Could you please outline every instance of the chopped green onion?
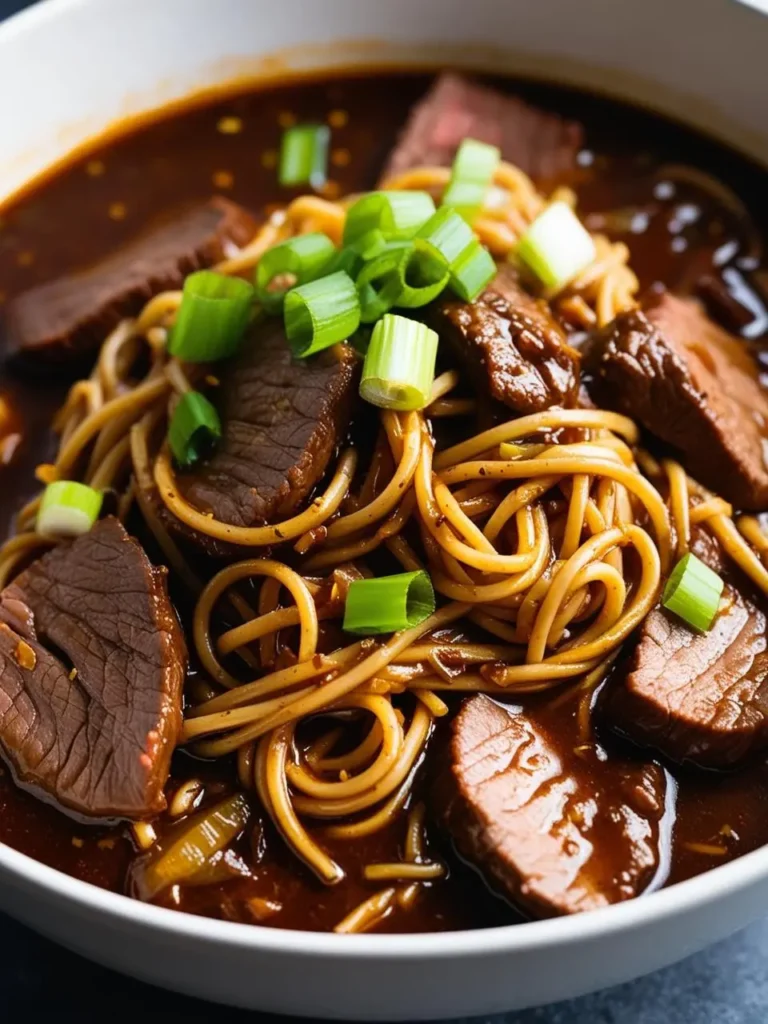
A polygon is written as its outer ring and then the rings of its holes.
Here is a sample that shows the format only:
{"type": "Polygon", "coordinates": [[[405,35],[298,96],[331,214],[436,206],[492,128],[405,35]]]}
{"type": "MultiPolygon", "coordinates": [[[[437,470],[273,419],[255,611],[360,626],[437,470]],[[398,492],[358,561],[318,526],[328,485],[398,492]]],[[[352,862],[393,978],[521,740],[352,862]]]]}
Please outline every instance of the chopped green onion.
{"type": "Polygon", "coordinates": [[[426,222],[418,232],[416,238],[423,240],[424,244],[436,252],[451,266],[466,250],[472,243],[476,241],[476,237],[467,222],[453,209],[443,206],[426,222]]]}
{"type": "Polygon", "coordinates": [[[307,184],[319,189],[326,182],[330,129],[325,125],[315,125],[309,124],[296,126],[285,130],[282,139],[279,172],[279,182],[281,186],[292,187],[307,184]]]}
{"type": "Polygon", "coordinates": [[[366,259],[372,259],[379,255],[387,242],[410,240],[418,230],[435,212],[434,202],[428,193],[411,191],[376,191],[363,196],[352,205],[347,213],[344,230],[344,246],[353,246],[366,259]]]}
{"type": "Polygon", "coordinates": [[[675,566],[665,586],[661,604],[668,610],[679,616],[691,627],[701,632],[706,632],[711,628],[718,610],[720,599],[724,586],[723,579],[692,553],[687,553],[675,566]]]}
{"type": "Polygon", "coordinates": [[[443,196],[442,205],[456,209],[465,219],[471,222],[484,204],[487,192],[492,183],[493,177],[500,160],[500,152],[498,148],[472,139],[465,139],[459,147],[453,163],[450,181],[443,196]]]}
{"type": "Polygon", "coordinates": [[[380,255],[364,264],[355,282],[360,304],[362,323],[374,323],[393,306],[401,290],[401,282],[397,272],[409,243],[392,243],[384,246],[384,250],[380,255]]]}
{"type": "Polygon", "coordinates": [[[347,339],[356,331],[360,323],[360,305],[354,282],[345,272],[339,271],[330,275],[293,289],[285,296],[284,311],[286,335],[294,355],[303,358],[347,339]]]}
{"type": "Polygon", "coordinates": [[[459,297],[468,302],[474,301],[494,278],[497,270],[495,262],[489,252],[476,239],[454,262],[451,268],[450,287],[459,297]]]}
{"type": "Polygon", "coordinates": [[[165,889],[175,884],[184,883],[207,865],[213,856],[230,844],[247,826],[250,815],[250,810],[247,799],[240,793],[225,799],[215,806],[196,815],[166,839],[161,839],[158,849],[139,865],[138,880],[144,899],[151,899],[165,889]]]}
{"type": "Polygon", "coordinates": [[[429,403],[433,386],[438,339],[437,334],[423,323],[395,315],[385,315],[374,327],[364,364],[359,392],[365,400],[378,407],[403,411],[422,409],[429,403]]]}
{"type": "Polygon", "coordinates": [[[207,398],[199,392],[189,391],[180,398],[173,413],[168,431],[168,441],[175,460],[182,467],[189,467],[211,452],[222,436],[221,423],[217,411],[207,398]]]}
{"type": "Polygon", "coordinates": [[[458,148],[452,166],[452,172],[451,177],[460,181],[485,181],[490,183],[501,159],[501,154],[498,147],[470,138],[465,138],[458,148]]]}
{"type": "Polygon", "coordinates": [[[327,269],[328,274],[334,273],[338,271],[344,271],[355,281],[364,264],[364,258],[354,247],[345,247],[336,251],[327,269]]]}
{"type": "Polygon", "coordinates": [[[227,358],[235,354],[241,342],[250,318],[255,290],[247,281],[210,271],[198,271],[188,276],[184,282],[182,299],[170,337],[168,346],[170,354],[186,362],[211,362],[227,358]]]}
{"type": "Polygon", "coordinates": [[[343,629],[347,632],[365,635],[374,635],[394,632],[419,625],[435,611],[435,596],[429,575],[424,570],[389,576],[351,581],[346,599],[343,629]]]}
{"type": "Polygon", "coordinates": [[[272,247],[265,252],[258,263],[255,278],[258,299],[268,312],[278,312],[282,307],[285,294],[293,287],[315,280],[326,272],[336,254],[336,249],[332,241],[323,233],[311,233],[297,236],[272,247]]]}
{"type": "Polygon", "coordinates": [[[596,259],[595,242],[566,202],[555,202],[537,217],[520,240],[516,249],[517,258],[535,275],[545,288],[554,293],[561,290],[596,259]]]}
{"type": "Polygon", "coordinates": [[[373,323],[394,306],[406,308],[415,308],[423,306],[434,300],[447,285],[450,277],[450,269],[441,254],[418,238],[411,242],[389,243],[382,254],[365,264],[357,278],[356,285],[360,299],[362,323],[373,323]]]}
{"type": "Polygon", "coordinates": [[[37,516],[36,531],[41,535],[55,537],[72,537],[87,533],[96,521],[101,509],[103,498],[102,492],[78,482],[61,480],[49,483],[43,494],[37,516]]]}
{"type": "Polygon", "coordinates": [[[419,308],[432,301],[442,292],[449,282],[450,270],[448,263],[440,253],[417,238],[413,242],[403,255],[396,271],[402,289],[393,305],[404,308],[419,308]]]}

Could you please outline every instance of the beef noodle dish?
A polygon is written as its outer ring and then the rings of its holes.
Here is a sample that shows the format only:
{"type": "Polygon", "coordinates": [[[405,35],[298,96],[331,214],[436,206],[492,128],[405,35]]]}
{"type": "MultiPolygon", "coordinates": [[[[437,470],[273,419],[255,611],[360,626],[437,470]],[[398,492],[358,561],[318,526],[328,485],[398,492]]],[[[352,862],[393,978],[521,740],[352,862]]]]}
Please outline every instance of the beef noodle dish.
{"type": "Polygon", "coordinates": [[[344,932],[447,930],[574,913],[633,899],[768,843],[768,643],[768,398],[762,380],[766,284],[752,200],[763,193],[764,173],[712,143],[650,115],[563,90],[463,77],[389,72],[278,84],[178,111],[100,143],[8,206],[0,220],[2,519],[0,580],[0,840],[75,876],[162,906],[254,924],[344,932]]]}

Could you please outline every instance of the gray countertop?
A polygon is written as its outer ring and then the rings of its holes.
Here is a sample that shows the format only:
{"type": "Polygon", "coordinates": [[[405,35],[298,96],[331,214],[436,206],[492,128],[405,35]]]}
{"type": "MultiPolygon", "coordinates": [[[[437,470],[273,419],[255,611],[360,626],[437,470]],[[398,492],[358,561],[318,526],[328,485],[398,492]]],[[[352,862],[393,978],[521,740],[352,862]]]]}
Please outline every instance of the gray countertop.
{"type": "MultiPolygon", "coordinates": [[[[574,1001],[494,1018],[494,1024],[717,1024],[764,1024],[768,1019],[768,969],[765,962],[768,949],[768,920],[678,965],[638,981],[574,1001]]],[[[48,1017],[63,1020],[92,1020],[94,1015],[119,1007],[127,1016],[132,1010],[136,1019],[189,1022],[214,1020],[219,1024],[268,1017],[236,1011],[212,1010],[208,1004],[170,994],[121,977],[62,950],[0,914],[0,1002],[3,1019],[41,1020],[48,1017]]],[[[28,6],[28,0],[0,0],[0,19],[28,6]]]]}

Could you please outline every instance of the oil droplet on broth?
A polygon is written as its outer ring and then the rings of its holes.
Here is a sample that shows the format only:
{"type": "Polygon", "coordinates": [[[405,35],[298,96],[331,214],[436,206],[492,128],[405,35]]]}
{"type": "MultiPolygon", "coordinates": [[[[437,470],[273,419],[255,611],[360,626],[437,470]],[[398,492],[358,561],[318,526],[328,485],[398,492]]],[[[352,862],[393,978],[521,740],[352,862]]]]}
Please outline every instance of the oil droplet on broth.
{"type": "Polygon", "coordinates": [[[232,135],[240,133],[243,128],[243,123],[241,118],[234,116],[226,116],[219,119],[217,125],[217,129],[221,134],[232,135]]]}

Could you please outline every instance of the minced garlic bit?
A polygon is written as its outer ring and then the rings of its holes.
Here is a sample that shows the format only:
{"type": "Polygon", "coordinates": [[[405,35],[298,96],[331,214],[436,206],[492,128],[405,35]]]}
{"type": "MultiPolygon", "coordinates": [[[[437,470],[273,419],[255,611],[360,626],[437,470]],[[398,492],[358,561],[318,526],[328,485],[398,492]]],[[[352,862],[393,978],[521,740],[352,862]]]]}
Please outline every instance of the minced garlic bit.
{"type": "Polygon", "coordinates": [[[126,217],[127,211],[126,205],[122,202],[117,202],[111,203],[108,209],[109,218],[116,221],[122,220],[126,217]]]}
{"type": "Polygon", "coordinates": [[[218,189],[231,189],[234,184],[234,174],[227,170],[218,170],[213,173],[212,180],[214,187],[218,189]]]}
{"type": "Polygon", "coordinates": [[[230,135],[238,134],[242,131],[243,125],[242,119],[232,115],[222,117],[217,124],[217,129],[221,134],[230,135]]]}
{"type": "Polygon", "coordinates": [[[205,378],[205,383],[212,387],[218,387],[220,384],[220,379],[212,374],[207,374],[205,378]]]}
{"type": "Polygon", "coordinates": [[[34,650],[29,644],[21,639],[16,646],[15,653],[15,658],[19,666],[24,669],[30,671],[34,669],[36,665],[36,655],[34,650]]]}
{"type": "Polygon", "coordinates": [[[84,840],[79,837],[73,837],[71,841],[73,846],[79,849],[84,846],[84,840]]]}
{"type": "Polygon", "coordinates": [[[85,168],[89,177],[99,177],[104,174],[105,168],[103,161],[96,159],[92,159],[87,162],[85,168]]]}
{"type": "Polygon", "coordinates": [[[349,117],[347,110],[336,109],[329,112],[327,119],[329,125],[334,128],[343,128],[348,123],[349,117]]]}
{"type": "Polygon", "coordinates": [[[38,481],[46,485],[56,480],[56,467],[52,464],[41,463],[35,468],[35,476],[38,481]]]}
{"type": "Polygon", "coordinates": [[[293,126],[297,123],[297,117],[292,111],[281,111],[278,115],[278,124],[283,128],[289,128],[293,126]]]}
{"type": "Polygon", "coordinates": [[[104,850],[111,850],[115,848],[116,840],[112,837],[106,837],[98,840],[97,845],[99,849],[104,850]]]}
{"type": "Polygon", "coordinates": [[[72,681],[77,677],[78,673],[77,668],[73,667],[70,671],[68,675],[69,680],[72,681]]]}

